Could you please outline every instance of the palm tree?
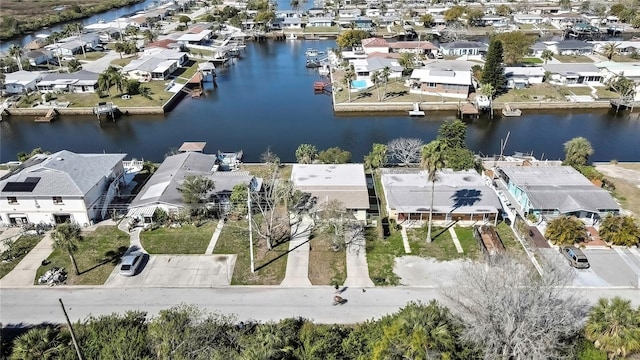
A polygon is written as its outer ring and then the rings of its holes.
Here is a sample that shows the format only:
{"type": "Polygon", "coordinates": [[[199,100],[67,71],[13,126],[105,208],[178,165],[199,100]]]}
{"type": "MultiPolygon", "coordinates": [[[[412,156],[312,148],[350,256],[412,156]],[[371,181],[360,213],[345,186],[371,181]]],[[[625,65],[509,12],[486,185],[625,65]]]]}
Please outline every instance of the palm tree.
{"type": "Polygon", "coordinates": [[[10,46],[9,51],[9,55],[15,58],[17,62],[20,71],[24,70],[23,69],[21,56],[24,55],[24,50],[18,45],[14,44],[10,46]]]}
{"type": "Polygon", "coordinates": [[[374,85],[376,86],[377,90],[377,95],[378,101],[381,101],[380,88],[381,80],[380,71],[374,71],[370,76],[370,78],[374,85]]]}
{"type": "Polygon", "coordinates": [[[381,72],[380,75],[381,80],[384,82],[384,89],[382,99],[383,100],[385,99],[387,91],[387,85],[391,71],[389,67],[387,66],[385,66],[381,72]]]}
{"type": "Polygon", "coordinates": [[[352,81],[356,79],[356,75],[354,67],[351,63],[347,69],[346,69],[344,74],[343,81],[347,87],[348,95],[349,102],[351,102],[351,85],[352,81]]]}
{"type": "Polygon", "coordinates": [[[75,270],[76,276],[80,273],[73,253],[77,250],[77,241],[81,241],[81,231],[80,226],[74,223],[67,222],[62,224],[58,224],[52,234],[53,241],[53,247],[57,249],[62,249],[67,251],[75,270]]]}
{"type": "Polygon", "coordinates": [[[548,64],[546,63],[553,58],[554,53],[550,50],[546,49],[548,50],[544,50],[541,55],[541,59],[544,60],[544,64],[548,64]]]}
{"type": "Polygon", "coordinates": [[[58,358],[64,350],[65,342],[58,329],[49,326],[45,327],[33,328],[16,339],[13,344],[13,351],[11,357],[13,359],[31,360],[50,359],[58,358]]]}
{"type": "Polygon", "coordinates": [[[432,228],[433,207],[434,203],[435,182],[437,179],[437,172],[445,166],[444,153],[446,149],[446,142],[439,140],[434,140],[423,147],[422,152],[421,167],[428,172],[428,179],[431,183],[431,203],[429,211],[429,217],[427,238],[427,242],[432,242],[431,234],[432,228]]]}
{"type": "Polygon", "coordinates": [[[595,306],[591,310],[585,326],[585,334],[587,339],[594,342],[595,347],[608,353],[610,359],[624,357],[634,352],[640,351],[640,310],[632,309],[630,300],[624,300],[619,297],[616,297],[610,300],[601,298],[595,306]]]}
{"type": "Polygon", "coordinates": [[[492,84],[489,83],[481,85],[479,92],[479,93],[486,96],[490,99],[493,99],[496,93],[496,91],[492,84]]]}
{"type": "Polygon", "coordinates": [[[637,245],[640,241],[640,227],[635,222],[634,218],[630,216],[623,216],[607,215],[602,221],[599,230],[600,237],[607,242],[615,245],[630,246],[637,245]]]}
{"type": "Polygon", "coordinates": [[[98,82],[98,89],[101,91],[106,91],[109,97],[111,97],[110,92],[110,87],[112,86],[110,77],[108,72],[104,72],[100,73],[97,80],[98,82]]]}
{"type": "Polygon", "coordinates": [[[414,63],[415,58],[415,54],[411,52],[403,52],[398,60],[399,65],[403,67],[403,71],[404,75],[408,75],[409,71],[412,67],[414,63]]]}
{"type": "Polygon", "coordinates": [[[592,155],[594,151],[592,145],[586,138],[582,137],[576,137],[564,143],[565,157],[564,164],[571,166],[580,166],[588,164],[588,158],[592,155]]]}
{"type": "Polygon", "coordinates": [[[148,29],[143,32],[143,35],[145,39],[148,43],[152,42],[156,39],[156,35],[152,30],[148,29]]]}
{"type": "Polygon", "coordinates": [[[608,60],[612,60],[613,56],[617,54],[620,46],[620,43],[614,42],[608,42],[603,45],[602,50],[602,55],[606,57],[607,57],[608,60]]]}
{"type": "Polygon", "coordinates": [[[545,237],[551,240],[552,243],[556,245],[561,245],[566,244],[570,245],[584,240],[586,236],[586,229],[584,223],[574,216],[560,216],[548,222],[545,233],[545,237]]]}

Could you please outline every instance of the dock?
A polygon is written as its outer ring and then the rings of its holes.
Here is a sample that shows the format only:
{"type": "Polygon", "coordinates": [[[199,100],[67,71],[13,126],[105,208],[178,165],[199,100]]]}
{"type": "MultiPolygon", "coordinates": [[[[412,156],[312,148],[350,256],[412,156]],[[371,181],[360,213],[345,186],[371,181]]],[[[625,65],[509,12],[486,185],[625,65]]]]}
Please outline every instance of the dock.
{"type": "Polygon", "coordinates": [[[473,103],[469,102],[464,102],[463,104],[461,101],[458,105],[458,110],[459,116],[461,119],[468,118],[478,118],[479,116],[479,111],[477,108],[473,103]]]}
{"type": "Polygon", "coordinates": [[[517,117],[521,116],[522,113],[520,109],[512,109],[509,103],[505,103],[503,108],[502,111],[502,115],[506,117],[517,117]]]}
{"type": "Polygon", "coordinates": [[[55,108],[51,108],[47,113],[45,116],[36,117],[35,120],[35,122],[50,122],[54,120],[59,114],[57,110],[55,108]]]}
{"type": "Polygon", "coordinates": [[[115,121],[115,115],[117,111],[117,107],[111,102],[100,102],[93,108],[93,112],[97,117],[99,122],[101,121],[101,117],[102,115],[106,115],[107,117],[111,117],[112,121],[115,121]]]}

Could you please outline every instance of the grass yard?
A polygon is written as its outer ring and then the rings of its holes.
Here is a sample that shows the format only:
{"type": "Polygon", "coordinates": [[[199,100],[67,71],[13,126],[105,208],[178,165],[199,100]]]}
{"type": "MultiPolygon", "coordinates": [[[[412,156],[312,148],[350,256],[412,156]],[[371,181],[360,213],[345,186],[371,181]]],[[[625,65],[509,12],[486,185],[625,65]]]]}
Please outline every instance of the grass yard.
{"type": "Polygon", "coordinates": [[[288,243],[284,243],[270,250],[267,249],[265,241],[261,241],[256,233],[254,233],[254,255],[255,271],[252,275],[250,268],[249,237],[248,223],[246,220],[234,221],[229,220],[225,225],[222,230],[214,250],[214,254],[236,254],[237,256],[231,283],[233,285],[279,285],[285,277],[288,248],[288,243]]]}
{"type": "Polygon", "coordinates": [[[96,94],[65,93],[55,95],[55,100],[60,101],[68,101],[72,103],[71,107],[93,107],[99,102],[109,101],[120,107],[148,107],[161,106],[174,94],[164,91],[165,86],[163,81],[150,81],[142,85],[150,89],[150,95],[151,99],[146,98],[141,95],[132,95],[130,99],[126,100],[121,98],[121,94],[114,85],[110,90],[111,97],[105,92],[104,97],[100,97],[96,94]]]}
{"type": "Polygon", "coordinates": [[[425,257],[429,257],[441,261],[453,260],[463,258],[478,259],[480,252],[478,244],[472,234],[472,229],[469,227],[455,227],[456,234],[464,251],[462,254],[458,253],[454,243],[448,230],[440,227],[432,227],[432,231],[433,241],[429,244],[426,239],[428,229],[427,225],[420,228],[407,230],[407,232],[412,253],[410,254],[425,257]]]}
{"type": "Polygon", "coordinates": [[[110,64],[119,67],[123,67],[127,65],[133,60],[136,58],[134,57],[124,57],[126,58],[122,58],[116,59],[111,61],[110,64]]]}
{"type": "MultiPolygon", "coordinates": [[[[269,173],[268,167],[263,164],[259,163],[252,164],[240,164],[240,170],[247,171],[252,175],[259,177],[265,178],[269,173]]],[[[292,165],[280,165],[280,171],[279,178],[283,180],[289,180],[291,176],[292,169],[292,165]]]]}
{"type": "Polygon", "coordinates": [[[217,224],[217,221],[210,221],[198,227],[191,225],[186,225],[176,228],[170,228],[164,227],[149,231],[143,231],[140,235],[143,248],[151,254],[204,254],[217,224]]]}
{"type": "Polygon", "coordinates": [[[0,262],[0,279],[7,275],[11,271],[12,271],[19,262],[39,243],[43,236],[26,235],[22,235],[11,244],[9,248],[0,254],[1,261],[0,262]]]}
{"type": "Polygon", "coordinates": [[[501,222],[497,225],[496,230],[508,254],[516,254],[524,256],[525,254],[524,249],[509,226],[505,222],[501,222]]]}
{"type": "Polygon", "coordinates": [[[328,27],[324,26],[326,27],[307,27],[302,31],[305,33],[338,33],[339,31],[339,27],[337,26],[332,26],[328,27]]]}
{"type": "Polygon", "coordinates": [[[76,274],[68,254],[65,250],[55,249],[48,258],[49,264],[38,269],[34,283],[37,283],[38,278],[53,266],[64,267],[68,273],[67,285],[102,285],[107,279],[128,248],[130,243],[128,234],[118,230],[116,226],[100,226],[95,231],[82,233],[83,240],[77,243],[78,249],[74,254],[80,272],[80,276],[76,274]]]}
{"type": "Polygon", "coordinates": [[[616,93],[612,91],[608,90],[604,87],[597,87],[596,96],[600,99],[618,99],[619,95],[616,93]]]}
{"type": "Polygon", "coordinates": [[[76,57],[80,62],[85,61],[93,61],[99,59],[103,57],[108,53],[106,52],[98,51],[94,51],[92,52],[86,52],[86,58],[84,55],[80,54],[76,55],[76,57]]]}
{"type": "Polygon", "coordinates": [[[399,231],[395,231],[386,239],[382,239],[378,237],[376,229],[372,228],[367,228],[365,232],[366,240],[366,254],[369,270],[369,276],[376,286],[394,286],[399,284],[399,277],[393,271],[396,257],[405,255],[401,234],[399,231]]]}
{"type": "Polygon", "coordinates": [[[332,242],[330,236],[325,233],[321,233],[313,232],[310,242],[309,263],[309,271],[308,275],[310,282],[314,285],[342,285],[346,279],[346,254],[345,250],[335,251],[331,249],[332,242]]]}
{"type": "Polygon", "coordinates": [[[581,96],[589,96],[592,94],[592,90],[590,87],[586,86],[575,86],[569,87],[563,86],[558,88],[559,92],[566,96],[576,95],[581,96]]]}
{"type": "MultiPolygon", "coordinates": [[[[620,203],[623,208],[632,212],[637,220],[640,221],[640,189],[634,183],[623,178],[617,177],[605,176],[614,184],[615,188],[612,194],[620,203]]],[[[616,166],[640,172],[640,163],[617,163],[616,166]]]]}
{"type": "Polygon", "coordinates": [[[535,57],[527,57],[529,58],[524,58],[520,60],[520,63],[523,64],[542,64],[543,62],[543,60],[539,58],[535,57]]]}
{"type": "Polygon", "coordinates": [[[496,98],[495,102],[518,102],[539,101],[543,100],[566,101],[565,97],[558,90],[558,88],[547,83],[538,84],[522,89],[511,89],[505,94],[500,95],[496,98]]]}
{"type": "Polygon", "coordinates": [[[629,55],[619,55],[617,54],[612,57],[612,61],[619,62],[636,62],[640,61],[640,59],[636,58],[635,59],[629,55]]]}
{"type": "Polygon", "coordinates": [[[554,55],[553,57],[557,60],[563,63],[593,63],[592,59],[586,56],[582,55],[554,55]]]}

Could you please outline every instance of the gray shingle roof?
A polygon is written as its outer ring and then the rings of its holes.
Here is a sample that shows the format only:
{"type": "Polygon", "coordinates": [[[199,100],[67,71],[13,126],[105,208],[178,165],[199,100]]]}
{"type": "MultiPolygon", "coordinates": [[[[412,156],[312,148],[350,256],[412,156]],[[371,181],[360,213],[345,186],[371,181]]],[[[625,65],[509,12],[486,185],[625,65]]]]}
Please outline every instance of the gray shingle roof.
{"type": "Polygon", "coordinates": [[[29,193],[19,192],[1,192],[2,196],[32,195],[37,196],[83,196],[105,177],[110,175],[114,168],[127,154],[78,154],[64,150],[50,155],[36,155],[36,164],[30,166],[25,162],[26,168],[0,181],[0,189],[4,189],[6,182],[23,182],[29,177],[40,177],[39,181],[33,190],[29,193]]]}

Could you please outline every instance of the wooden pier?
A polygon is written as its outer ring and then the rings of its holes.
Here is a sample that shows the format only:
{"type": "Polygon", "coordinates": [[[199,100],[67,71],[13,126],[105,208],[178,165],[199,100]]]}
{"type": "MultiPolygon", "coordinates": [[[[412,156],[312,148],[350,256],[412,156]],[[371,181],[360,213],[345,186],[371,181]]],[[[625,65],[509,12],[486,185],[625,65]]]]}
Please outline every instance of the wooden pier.
{"type": "Polygon", "coordinates": [[[111,117],[112,121],[116,121],[115,120],[117,109],[116,105],[115,107],[112,102],[99,102],[93,109],[93,113],[96,115],[99,122],[101,121],[101,117],[102,115],[106,115],[107,117],[111,117]]]}
{"type": "Polygon", "coordinates": [[[460,102],[458,105],[458,113],[460,118],[463,119],[467,118],[470,119],[475,119],[479,117],[479,111],[476,106],[472,103],[468,102],[463,102],[465,103],[460,102]]]}
{"type": "Polygon", "coordinates": [[[59,114],[57,110],[55,108],[51,108],[47,113],[45,116],[36,117],[35,120],[35,122],[50,122],[54,120],[59,114]]]}

